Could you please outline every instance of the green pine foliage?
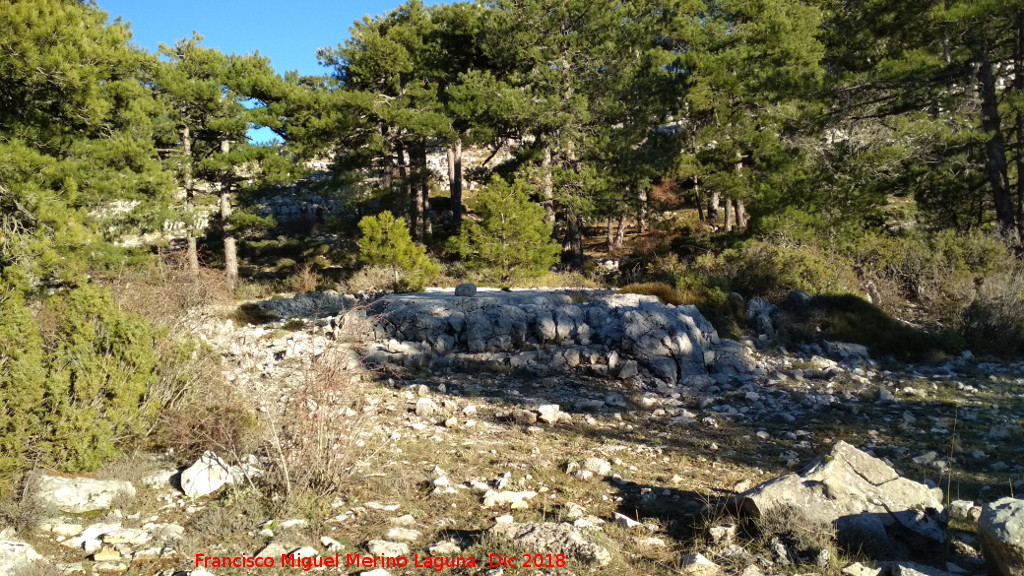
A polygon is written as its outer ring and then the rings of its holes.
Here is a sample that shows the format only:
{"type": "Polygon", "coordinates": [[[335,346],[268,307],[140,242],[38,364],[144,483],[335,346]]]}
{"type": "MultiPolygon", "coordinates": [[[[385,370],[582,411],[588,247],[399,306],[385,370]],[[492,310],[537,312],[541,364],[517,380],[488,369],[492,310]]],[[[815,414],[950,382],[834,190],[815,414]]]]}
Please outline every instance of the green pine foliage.
{"type": "Polygon", "coordinates": [[[440,274],[440,265],[426,254],[425,248],[413,242],[404,218],[397,218],[388,210],[378,215],[365,217],[358,224],[363,237],[358,241],[360,262],[368,266],[392,267],[403,272],[395,277],[395,289],[403,291],[420,291],[440,274]]]}
{"type": "Polygon", "coordinates": [[[531,201],[524,182],[518,181],[510,185],[496,175],[487,186],[472,200],[470,207],[479,216],[480,222],[466,222],[459,237],[454,240],[454,249],[470,269],[479,271],[484,278],[507,283],[515,279],[536,277],[544,274],[558,261],[560,246],[552,240],[552,226],[545,221],[545,212],[543,207],[531,201]]]}
{"type": "Polygon", "coordinates": [[[155,421],[159,405],[150,400],[150,392],[158,380],[159,360],[154,346],[157,335],[147,320],[120,312],[107,291],[88,284],[45,300],[41,310],[34,314],[20,295],[0,300],[0,447],[0,487],[17,472],[37,464],[69,472],[91,471],[146,436],[155,421]]]}

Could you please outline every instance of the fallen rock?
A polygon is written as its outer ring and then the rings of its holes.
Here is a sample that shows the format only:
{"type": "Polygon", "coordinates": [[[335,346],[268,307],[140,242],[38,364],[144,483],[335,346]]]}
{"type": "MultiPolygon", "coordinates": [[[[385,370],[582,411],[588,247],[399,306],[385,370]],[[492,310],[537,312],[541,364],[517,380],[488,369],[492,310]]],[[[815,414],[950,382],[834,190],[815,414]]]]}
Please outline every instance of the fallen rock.
{"type": "Polygon", "coordinates": [[[716,576],[722,574],[722,569],[716,564],[701,554],[696,554],[684,555],[681,559],[681,571],[690,576],[716,576]]]}
{"type": "Polygon", "coordinates": [[[599,458],[591,457],[583,460],[580,464],[580,466],[583,471],[587,471],[599,476],[608,476],[611,472],[611,464],[606,460],[599,458]]]}
{"type": "Polygon", "coordinates": [[[941,509],[941,491],[899,476],[889,465],[840,440],[828,454],[816,460],[799,473],[785,475],[757,486],[739,497],[741,513],[759,517],[773,509],[788,509],[810,525],[835,526],[839,543],[848,549],[862,551],[870,557],[893,560],[914,557],[919,554],[926,557],[947,544],[948,536],[938,513],[941,509]]]}
{"type": "Polygon", "coordinates": [[[225,485],[234,481],[231,467],[222,459],[210,450],[202,455],[198,461],[181,473],[181,487],[184,494],[191,498],[201,497],[215,492],[225,485]]]}
{"type": "Polygon", "coordinates": [[[845,576],[879,576],[881,570],[877,568],[870,568],[858,562],[854,562],[844,567],[840,572],[845,576]]]}
{"type": "Polygon", "coordinates": [[[88,478],[69,478],[43,475],[36,486],[36,493],[42,500],[55,504],[59,510],[69,513],[78,514],[109,509],[115,498],[122,495],[134,498],[136,491],[131,482],[120,480],[100,480],[88,478]]]}
{"type": "Polygon", "coordinates": [[[431,398],[418,398],[415,408],[415,413],[422,418],[428,418],[438,411],[438,406],[431,398]]]}
{"type": "Polygon", "coordinates": [[[401,542],[414,542],[422,537],[419,531],[413,529],[397,527],[389,530],[386,537],[390,540],[401,542]]]}
{"type": "Polygon", "coordinates": [[[42,559],[42,556],[35,551],[33,547],[26,543],[11,541],[0,541],[0,576],[13,576],[21,571],[26,567],[42,559]]]}
{"type": "Polygon", "coordinates": [[[516,545],[537,554],[564,555],[588,566],[605,566],[611,561],[611,553],[603,546],[589,539],[587,534],[567,523],[498,523],[489,530],[489,534],[499,539],[516,545]]]}
{"type": "Polygon", "coordinates": [[[741,495],[741,510],[746,514],[758,517],[772,508],[792,507],[820,523],[831,524],[841,517],[863,513],[882,513],[909,510],[941,509],[941,491],[899,476],[889,465],[840,440],[827,455],[816,460],[799,473],[785,475],[757,486],[741,495]]]}
{"type": "Polygon", "coordinates": [[[117,550],[110,548],[104,548],[93,555],[93,560],[97,562],[119,562],[121,559],[121,554],[117,550]]]}
{"type": "Polygon", "coordinates": [[[1004,576],[1021,576],[1024,572],[1024,499],[1004,498],[984,505],[978,523],[978,535],[983,552],[996,572],[1004,576]]]}
{"type": "Polygon", "coordinates": [[[976,506],[972,501],[957,500],[950,503],[949,510],[949,514],[951,519],[969,522],[978,522],[982,509],[980,506],[976,506]]]}
{"type": "Polygon", "coordinates": [[[524,509],[528,507],[527,500],[537,496],[537,492],[531,491],[516,492],[512,491],[504,491],[498,492],[490,491],[484,495],[483,507],[487,508],[508,505],[514,509],[524,509]]]}
{"type": "Polygon", "coordinates": [[[393,557],[408,556],[411,551],[408,545],[404,543],[391,542],[384,540],[372,540],[367,543],[367,548],[370,553],[375,556],[393,557]]]}
{"type": "Polygon", "coordinates": [[[560,406],[557,404],[540,405],[537,410],[540,420],[550,425],[556,424],[559,420],[561,415],[560,406]]]}
{"type": "Polygon", "coordinates": [[[476,295],[477,288],[474,284],[470,283],[461,284],[455,287],[455,295],[461,297],[471,297],[476,295]]]}

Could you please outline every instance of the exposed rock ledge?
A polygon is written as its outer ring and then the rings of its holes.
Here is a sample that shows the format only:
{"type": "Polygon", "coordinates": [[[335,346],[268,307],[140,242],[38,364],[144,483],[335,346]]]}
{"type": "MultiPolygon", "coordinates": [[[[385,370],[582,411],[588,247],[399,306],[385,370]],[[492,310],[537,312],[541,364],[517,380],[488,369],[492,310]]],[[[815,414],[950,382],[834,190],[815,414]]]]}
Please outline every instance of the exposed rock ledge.
{"type": "Polygon", "coordinates": [[[663,305],[654,296],[608,293],[588,293],[585,298],[560,292],[542,291],[481,291],[472,296],[457,296],[449,292],[390,295],[371,303],[367,313],[373,320],[373,339],[365,358],[372,363],[398,363],[413,368],[512,371],[541,375],[580,367],[599,375],[627,378],[644,372],[670,384],[715,373],[749,373],[761,371],[746,347],[734,342],[720,339],[715,330],[694,306],[663,305]]]}

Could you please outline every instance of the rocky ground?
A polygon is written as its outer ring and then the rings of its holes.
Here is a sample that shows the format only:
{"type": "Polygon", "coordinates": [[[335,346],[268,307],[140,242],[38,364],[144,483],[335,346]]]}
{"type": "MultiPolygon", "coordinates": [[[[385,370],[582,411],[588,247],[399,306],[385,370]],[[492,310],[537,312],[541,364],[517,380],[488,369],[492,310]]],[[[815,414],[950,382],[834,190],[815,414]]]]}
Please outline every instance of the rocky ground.
{"type": "MultiPolygon", "coordinates": [[[[334,408],[326,431],[342,439],[307,449],[305,469],[331,471],[319,495],[271,498],[265,484],[286,459],[267,449],[256,456],[210,453],[182,472],[168,455],[136,455],[129,468],[105,470],[96,486],[44,477],[37,497],[49,507],[46,520],[28,532],[0,532],[0,574],[108,573],[113,574],[287,574],[303,568],[224,568],[196,563],[196,556],[277,556],[299,550],[301,556],[339,557],[343,566],[327,573],[422,574],[437,570],[432,558],[474,558],[476,567],[440,566],[451,574],[764,574],[876,574],[880,568],[893,573],[987,573],[976,528],[979,507],[1024,489],[1021,471],[1024,365],[982,362],[968,356],[935,365],[882,365],[840,346],[784,351],[758,335],[740,344],[757,369],[690,373],[679,369],[671,380],[653,376],[641,356],[637,373],[577,366],[540,375],[529,370],[465,371],[416,361],[363,366],[361,351],[386,349],[391,334],[375,346],[358,340],[362,325],[334,315],[359,303],[330,295],[331,308],[308,302],[279,304],[281,319],[250,327],[206,315],[200,333],[221,355],[228,384],[249,399],[264,424],[284,430],[288,420],[334,408]],[[812,498],[841,502],[834,485],[855,486],[849,478],[900,477],[913,484],[920,516],[902,520],[879,481],[862,489],[857,511],[879,515],[886,538],[876,546],[838,547],[834,528],[798,510],[742,514],[734,497],[813,462],[823,494],[808,495],[803,508],[823,510],[812,498]],[[344,566],[347,555],[409,557],[406,567],[344,566]],[[344,385],[310,395],[326,364],[332,373],[350,375],[344,385]],[[885,558],[909,550],[928,550],[893,567],[885,558]],[[525,553],[542,567],[508,566],[510,556],[521,566],[525,553]]],[[[293,461],[293,482],[301,472],[293,461]]]]}

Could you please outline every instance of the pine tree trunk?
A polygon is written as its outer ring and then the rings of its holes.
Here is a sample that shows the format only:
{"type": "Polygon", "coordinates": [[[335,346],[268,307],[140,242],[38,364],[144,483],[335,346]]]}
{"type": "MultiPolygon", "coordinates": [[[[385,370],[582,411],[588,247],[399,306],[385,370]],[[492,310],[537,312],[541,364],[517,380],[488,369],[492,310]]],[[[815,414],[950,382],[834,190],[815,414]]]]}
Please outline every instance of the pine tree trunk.
{"type": "Polygon", "coordinates": [[[746,230],[749,218],[749,216],[745,209],[745,203],[741,200],[738,199],[734,201],[736,227],[740,230],[746,230]]]}
{"type": "Polygon", "coordinates": [[[187,271],[194,276],[198,276],[199,270],[199,266],[197,248],[197,241],[193,230],[189,227],[187,238],[187,253],[186,257],[187,267],[187,271]]]}
{"type": "Polygon", "coordinates": [[[719,216],[721,197],[720,193],[714,190],[710,195],[708,199],[707,212],[707,222],[711,225],[716,227],[719,223],[719,216]]]}
{"type": "Polygon", "coordinates": [[[182,144],[184,156],[184,164],[183,168],[187,219],[186,225],[187,235],[186,269],[192,276],[198,276],[199,268],[197,245],[195,234],[194,197],[194,185],[192,177],[192,142],[189,128],[186,124],[182,131],[182,144]]]}
{"type": "Polygon", "coordinates": [[[727,198],[723,205],[724,211],[724,223],[723,228],[726,233],[733,231],[732,208],[732,202],[727,198]]]}
{"type": "Polygon", "coordinates": [[[643,187],[638,187],[639,210],[638,227],[641,234],[646,233],[649,229],[648,204],[648,191],[643,187]]]}
{"type": "Polygon", "coordinates": [[[462,216],[462,191],[463,187],[462,178],[462,144],[460,139],[456,139],[448,146],[448,167],[450,187],[450,204],[453,222],[457,230],[461,228],[462,216]]]}
{"type": "MultiPolygon", "coordinates": [[[[1017,210],[1016,214],[1018,231],[1018,240],[1024,244],[1024,107],[1018,107],[1016,121],[1016,150],[1017,186],[1017,210]]],[[[1018,98],[1024,97],[1024,7],[1017,11],[1014,66],[1014,87],[1018,98]]]]}
{"type": "Polygon", "coordinates": [[[583,260],[582,237],[581,222],[579,216],[572,210],[566,210],[566,222],[565,237],[563,243],[562,263],[567,269],[579,271],[583,269],[583,260]]]}
{"type": "MultiPolygon", "coordinates": [[[[733,200],[734,216],[734,221],[735,229],[742,230],[746,228],[745,207],[740,199],[733,200]]],[[[734,170],[740,178],[743,168],[743,156],[741,153],[737,153],[736,161],[734,164],[734,170]]]]}
{"type": "Polygon", "coordinates": [[[705,214],[703,208],[703,201],[699,179],[695,178],[694,179],[695,203],[698,211],[699,221],[702,223],[706,222],[705,214]]]}
{"type": "Polygon", "coordinates": [[[226,277],[229,287],[233,290],[237,288],[238,278],[238,268],[236,239],[230,230],[229,223],[232,212],[229,191],[222,191],[219,201],[220,207],[220,215],[224,231],[224,249],[225,271],[226,277]]]}
{"type": "Polygon", "coordinates": [[[543,204],[546,211],[546,221],[549,225],[554,226],[555,220],[552,167],[552,154],[550,142],[545,141],[543,145],[543,153],[541,166],[543,182],[543,195],[544,199],[543,204]]]}
{"type": "MultiPolygon", "coordinates": [[[[238,283],[238,269],[236,240],[232,234],[229,222],[232,213],[232,209],[230,196],[231,192],[231,184],[229,182],[222,185],[219,203],[221,221],[224,232],[224,254],[226,279],[230,288],[234,291],[238,283]]],[[[223,139],[220,143],[221,154],[226,154],[230,153],[230,142],[223,139]]]]}
{"type": "Polygon", "coordinates": [[[396,152],[398,163],[398,170],[402,189],[405,193],[407,200],[405,203],[404,215],[410,229],[410,233],[414,236],[416,232],[416,208],[417,204],[415,191],[409,177],[409,172],[407,168],[406,153],[404,146],[399,142],[396,147],[396,152]]]}
{"type": "Polygon", "coordinates": [[[606,252],[610,254],[614,247],[614,240],[615,242],[614,234],[614,230],[613,219],[610,215],[607,219],[606,252]]]}
{"type": "Polygon", "coordinates": [[[420,238],[422,242],[426,242],[432,234],[432,225],[429,215],[429,171],[427,161],[427,153],[426,144],[422,143],[417,149],[418,156],[417,161],[417,183],[419,190],[420,238]]]}
{"type": "Polygon", "coordinates": [[[978,74],[978,88],[981,99],[982,126],[988,137],[985,145],[987,174],[992,190],[997,219],[1001,233],[1007,237],[1016,233],[1016,224],[1013,203],[1009,187],[1005,151],[1006,147],[1002,131],[996,82],[988,50],[987,42],[983,39],[979,39],[976,55],[979,67],[978,74]]]}
{"type": "Polygon", "coordinates": [[[225,271],[227,283],[232,290],[236,289],[238,285],[238,266],[236,240],[233,236],[224,236],[225,263],[225,271]]]}
{"type": "Polygon", "coordinates": [[[625,215],[621,215],[619,219],[618,228],[616,235],[615,242],[615,248],[621,248],[624,242],[624,238],[626,230],[627,224],[627,220],[625,215]]]}

